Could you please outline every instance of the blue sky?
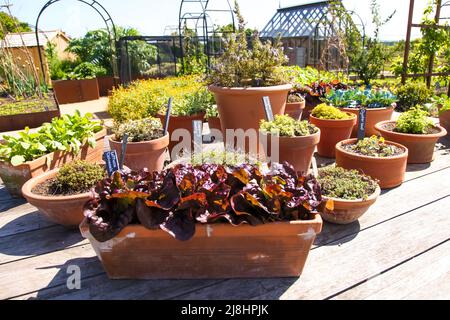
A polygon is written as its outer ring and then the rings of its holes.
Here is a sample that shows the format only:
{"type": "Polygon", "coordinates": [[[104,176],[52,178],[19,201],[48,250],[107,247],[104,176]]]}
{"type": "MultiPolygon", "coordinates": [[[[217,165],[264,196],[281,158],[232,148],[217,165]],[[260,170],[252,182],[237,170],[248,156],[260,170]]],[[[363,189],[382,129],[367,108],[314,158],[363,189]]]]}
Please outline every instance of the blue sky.
{"type": "MultiPolygon", "coordinates": [[[[178,25],[178,13],[181,0],[96,0],[108,10],[117,25],[137,28],[143,35],[163,35],[167,26],[178,25]]],[[[40,28],[46,30],[60,29],[67,32],[72,37],[82,36],[86,31],[104,26],[103,21],[90,7],[76,0],[62,0],[47,9],[41,19],[40,28]]],[[[288,6],[310,2],[307,0],[238,0],[249,27],[260,29],[268,22],[279,6],[288,6]]],[[[387,16],[395,10],[397,11],[394,17],[381,31],[381,39],[386,40],[396,40],[405,39],[409,0],[378,0],[383,15],[387,16]]],[[[12,13],[21,19],[34,25],[40,9],[48,0],[0,0],[0,5],[7,1],[13,4],[12,13]]],[[[369,6],[371,0],[342,0],[347,9],[356,11],[367,23],[367,30],[371,32],[371,18],[369,6]]],[[[423,9],[429,0],[417,0],[416,5],[416,15],[415,20],[419,22],[423,9]]],[[[227,18],[222,15],[216,15],[213,19],[220,24],[228,22],[227,18]]],[[[227,0],[210,0],[211,4],[219,7],[227,0]]],[[[419,35],[416,29],[415,36],[419,35]]]]}

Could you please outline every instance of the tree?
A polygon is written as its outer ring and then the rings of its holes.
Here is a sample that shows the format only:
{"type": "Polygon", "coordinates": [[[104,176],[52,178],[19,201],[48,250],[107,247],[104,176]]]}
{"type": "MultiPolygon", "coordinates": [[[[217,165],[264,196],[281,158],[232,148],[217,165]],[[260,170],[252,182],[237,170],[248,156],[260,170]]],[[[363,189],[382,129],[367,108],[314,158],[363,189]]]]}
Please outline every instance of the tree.
{"type": "Polygon", "coordinates": [[[8,33],[28,32],[32,31],[32,30],[28,24],[24,22],[19,21],[17,18],[10,15],[4,12],[0,12],[0,39],[4,39],[5,35],[8,33]]]}

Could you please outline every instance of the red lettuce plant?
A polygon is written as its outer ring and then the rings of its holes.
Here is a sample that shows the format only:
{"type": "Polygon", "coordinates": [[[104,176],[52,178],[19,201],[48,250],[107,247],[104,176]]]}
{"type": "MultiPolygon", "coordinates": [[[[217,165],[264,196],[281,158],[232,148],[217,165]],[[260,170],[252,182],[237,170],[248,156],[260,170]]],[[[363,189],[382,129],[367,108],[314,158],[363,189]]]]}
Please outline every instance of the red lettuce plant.
{"type": "Polygon", "coordinates": [[[300,176],[289,164],[276,164],[268,174],[262,174],[257,166],[246,164],[234,167],[229,167],[213,164],[204,164],[197,166],[181,164],[160,173],[147,171],[135,172],[117,172],[110,178],[104,180],[96,187],[96,197],[85,205],[85,214],[92,235],[99,241],[106,241],[114,237],[128,224],[140,224],[150,229],[162,229],[179,240],[188,240],[194,236],[196,223],[208,224],[223,221],[236,226],[246,223],[254,226],[274,221],[311,220],[322,200],[320,187],[314,176],[300,176]]]}
{"type": "Polygon", "coordinates": [[[309,85],[299,89],[299,93],[300,92],[305,95],[309,95],[315,97],[323,97],[332,90],[344,90],[348,89],[348,86],[342,83],[338,80],[334,80],[330,82],[314,82],[309,85]]]}

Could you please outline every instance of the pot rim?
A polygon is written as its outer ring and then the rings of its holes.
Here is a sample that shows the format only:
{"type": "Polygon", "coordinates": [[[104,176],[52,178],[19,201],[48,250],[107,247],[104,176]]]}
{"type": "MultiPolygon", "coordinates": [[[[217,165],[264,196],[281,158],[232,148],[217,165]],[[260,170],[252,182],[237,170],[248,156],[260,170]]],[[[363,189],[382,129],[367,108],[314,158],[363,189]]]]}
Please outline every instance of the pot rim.
{"type": "Polygon", "coordinates": [[[351,157],[359,158],[360,159],[380,161],[387,160],[392,160],[406,158],[408,157],[408,151],[407,147],[404,146],[398,143],[397,143],[390,141],[385,141],[385,143],[398,147],[404,150],[405,152],[399,155],[387,157],[377,157],[367,156],[349,152],[343,149],[341,145],[347,144],[351,144],[357,141],[357,138],[351,138],[353,139],[348,139],[341,141],[336,144],[336,150],[338,150],[343,153],[351,157]]]}
{"type": "Polygon", "coordinates": [[[381,194],[381,189],[379,185],[378,185],[375,191],[366,199],[359,199],[351,200],[343,199],[339,198],[329,197],[322,195],[322,198],[326,200],[332,200],[336,202],[347,203],[351,204],[352,203],[356,204],[359,203],[363,203],[370,202],[377,199],[381,194]]]}
{"type": "Polygon", "coordinates": [[[395,120],[390,120],[386,121],[383,121],[376,124],[375,127],[378,131],[383,132],[384,132],[398,136],[405,137],[414,138],[418,140],[422,139],[439,138],[443,137],[447,134],[447,130],[441,126],[436,124],[435,123],[434,128],[438,129],[441,131],[439,133],[425,134],[415,134],[403,133],[387,130],[382,127],[384,125],[390,123],[397,123],[397,121],[395,120]]]}
{"type": "Polygon", "coordinates": [[[275,86],[259,87],[223,87],[219,86],[212,84],[214,85],[209,85],[208,88],[211,92],[216,93],[227,93],[231,92],[239,94],[244,94],[248,92],[252,92],[259,93],[257,92],[279,91],[283,91],[290,90],[294,87],[293,86],[292,84],[284,84],[275,86]]]}
{"type": "MultiPolygon", "coordinates": [[[[153,143],[156,144],[163,141],[167,139],[169,139],[169,133],[165,133],[167,134],[159,138],[147,141],[135,142],[129,142],[126,144],[131,145],[144,145],[153,143]]],[[[112,134],[108,136],[108,141],[117,144],[122,144],[122,142],[117,141],[112,138],[116,135],[114,134],[112,134]]]]}
{"type": "MultiPolygon", "coordinates": [[[[390,106],[379,108],[366,108],[367,111],[377,111],[390,110],[394,110],[396,107],[396,105],[390,105],[390,106]]],[[[343,107],[339,109],[341,109],[346,111],[353,110],[359,110],[362,108],[360,107],[355,108],[347,107],[343,107]]]]}

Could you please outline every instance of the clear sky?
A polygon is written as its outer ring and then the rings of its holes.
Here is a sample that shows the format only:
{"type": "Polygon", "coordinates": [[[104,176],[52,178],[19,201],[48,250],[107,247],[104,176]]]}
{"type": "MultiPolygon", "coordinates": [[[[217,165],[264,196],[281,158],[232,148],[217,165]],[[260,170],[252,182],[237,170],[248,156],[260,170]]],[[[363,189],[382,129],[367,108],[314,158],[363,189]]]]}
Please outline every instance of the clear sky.
{"type": "MultiPolygon", "coordinates": [[[[181,0],[96,0],[108,10],[117,25],[136,28],[144,35],[163,35],[167,26],[174,26],[178,24],[178,14],[181,0]]],[[[61,29],[73,37],[81,36],[89,30],[104,27],[103,21],[90,7],[76,0],[63,0],[47,8],[41,20],[40,28],[44,30],[61,29]]],[[[311,1],[305,0],[238,0],[249,27],[262,29],[274,14],[279,6],[287,6],[306,3],[311,1]]],[[[381,40],[399,40],[405,38],[409,4],[409,0],[378,0],[384,17],[396,10],[395,16],[381,31],[381,40]]],[[[48,0],[0,0],[0,5],[7,1],[13,4],[12,9],[13,14],[25,21],[34,25],[40,9],[48,0]]],[[[343,0],[343,4],[347,9],[356,11],[366,23],[366,27],[370,35],[371,27],[370,0],[343,0]]],[[[429,0],[416,0],[416,10],[415,21],[419,22],[424,8],[429,0]]],[[[211,18],[221,25],[229,21],[223,14],[217,14],[211,18]]],[[[226,4],[226,0],[210,0],[211,6],[222,7],[226,4]]],[[[417,29],[414,36],[419,34],[417,29]]]]}

